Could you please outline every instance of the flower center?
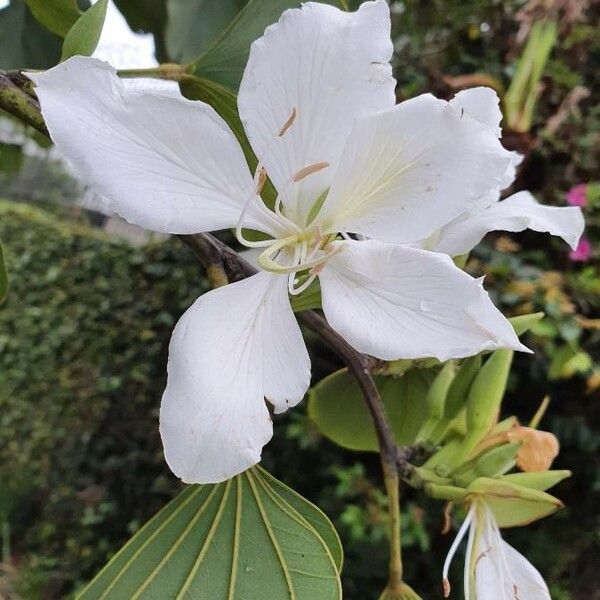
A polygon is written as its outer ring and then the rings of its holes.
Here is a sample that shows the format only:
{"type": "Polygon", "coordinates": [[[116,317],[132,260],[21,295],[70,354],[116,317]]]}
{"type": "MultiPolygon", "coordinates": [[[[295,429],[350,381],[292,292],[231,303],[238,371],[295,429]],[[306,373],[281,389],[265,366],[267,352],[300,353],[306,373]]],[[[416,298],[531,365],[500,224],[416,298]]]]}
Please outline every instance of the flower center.
{"type": "MultiPolygon", "coordinates": [[[[288,289],[291,295],[299,294],[308,288],[318,275],[327,259],[337,250],[329,244],[337,237],[336,233],[324,235],[318,225],[310,225],[316,214],[309,218],[309,224],[303,227],[288,218],[282,211],[282,199],[293,185],[330,166],[328,162],[322,161],[305,166],[291,176],[278,192],[273,211],[279,220],[290,233],[289,236],[269,240],[255,241],[246,239],[243,234],[243,227],[247,211],[253,201],[263,202],[260,195],[267,179],[267,172],[260,161],[254,175],[255,189],[245,204],[237,223],[236,236],[239,242],[248,248],[264,248],[258,259],[259,267],[268,272],[288,275],[288,289]]],[[[297,113],[295,107],[289,118],[279,131],[276,137],[282,137],[289,129],[296,119],[297,113]]],[[[322,205],[325,194],[321,194],[315,203],[315,207],[322,205]]]]}

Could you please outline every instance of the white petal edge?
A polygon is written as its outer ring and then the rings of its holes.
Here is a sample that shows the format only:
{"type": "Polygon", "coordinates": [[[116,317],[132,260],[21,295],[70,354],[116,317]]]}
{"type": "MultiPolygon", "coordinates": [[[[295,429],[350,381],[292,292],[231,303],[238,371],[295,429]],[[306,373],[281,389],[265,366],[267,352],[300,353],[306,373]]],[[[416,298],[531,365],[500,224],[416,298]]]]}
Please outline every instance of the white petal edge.
{"type": "Polygon", "coordinates": [[[382,110],[395,104],[394,83],[389,63],[393,50],[390,34],[390,19],[389,8],[384,0],[363,3],[356,12],[344,12],[332,6],[308,1],[299,9],[286,10],[277,23],[267,28],[263,36],[253,43],[239,92],[238,101],[239,112],[254,151],[265,166],[276,188],[280,191],[289,216],[299,224],[304,224],[314,202],[330,184],[332,175],[355,117],[365,112],[382,110]],[[306,166],[325,161],[331,165],[298,183],[291,183],[292,176],[306,166]],[[296,118],[282,137],[278,133],[294,112],[296,118]]]}
{"type": "Polygon", "coordinates": [[[561,237],[573,250],[577,246],[585,225],[583,215],[579,207],[561,207],[545,206],[537,202],[529,192],[519,192],[486,208],[468,211],[440,230],[437,241],[432,249],[453,256],[469,253],[490,231],[500,231],[519,232],[528,229],[561,237]]]}
{"type": "Polygon", "coordinates": [[[260,462],[262,448],[272,436],[272,423],[264,398],[269,399],[278,413],[296,404],[303,398],[310,382],[310,365],[306,348],[287,296],[287,281],[285,277],[260,273],[249,278],[209,292],[200,297],[182,317],[174,330],[169,350],[168,379],[160,409],[160,430],[167,462],[174,473],[186,483],[215,483],[229,478],[260,462]]]}
{"type": "MultiPolygon", "coordinates": [[[[108,208],[130,222],[151,230],[167,233],[193,233],[234,227],[245,203],[251,197],[254,185],[242,151],[229,127],[209,105],[158,91],[148,92],[126,89],[111,66],[97,59],[75,56],[44,73],[31,73],[51,137],[78,177],[107,199],[108,208]]],[[[246,226],[274,235],[279,231],[275,217],[257,200],[252,203],[247,213],[246,226]]]]}
{"type": "Polygon", "coordinates": [[[320,278],[324,312],[331,326],[358,350],[384,360],[407,358],[435,357],[441,360],[470,356],[487,349],[506,348],[529,352],[519,341],[511,325],[493,305],[480,280],[476,280],[456,267],[447,256],[413,248],[368,240],[333,242],[339,249],[328,261],[320,274],[320,278]]]}
{"type": "Polygon", "coordinates": [[[504,149],[493,132],[473,119],[461,117],[461,113],[446,102],[424,94],[380,113],[359,117],[349,137],[327,198],[319,216],[325,230],[358,233],[382,241],[401,243],[413,243],[425,238],[472,206],[488,192],[499,188],[512,159],[512,154],[504,149]]]}
{"type": "Polygon", "coordinates": [[[499,106],[499,99],[495,91],[491,88],[481,86],[460,91],[448,102],[452,107],[480,123],[491,130],[499,138],[501,134],[500,122],[502,121],[502,113],[499,106]]]}

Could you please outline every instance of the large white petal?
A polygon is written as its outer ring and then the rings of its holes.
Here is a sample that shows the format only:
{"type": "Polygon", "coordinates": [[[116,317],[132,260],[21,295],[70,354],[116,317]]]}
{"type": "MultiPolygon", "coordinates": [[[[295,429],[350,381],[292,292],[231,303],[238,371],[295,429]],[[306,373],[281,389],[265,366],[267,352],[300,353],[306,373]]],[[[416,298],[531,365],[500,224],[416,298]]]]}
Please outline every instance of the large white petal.
{"type": "Polygon", "coordinates": [[[519,342],[511,325],[493,305],[480,280],[476,280],[456,267],[447,256],[408,247],[371,241],[334,242],[340,249],[326,264],[320,275],[324,313],[332,327],[358,350],[385,360],[404,358],[437,357],[441,360],[472,355],[484,350],[503,347],[526,350],[519,342]]]}
{"type": "Polygon", "coordinates": [[[479,243],[489,231],[504,231],[517,232],[529,229],[539,232],[546,232],[560,237],[574,249],[577,245],[584,228],[584,220],[580,207],[553,207],[539,204],[529,192],[520,192],[502,201],[497,202],[486,208],[466,212],[441,229],[433,250],[455,256],[466,254],[479,243]]]}
{"type": "Polygon", "coordinates": [[[498,189],[513,156],[502,147],[494,132],[474,119],[462,117],[461,112],[445,102],[426,94],[400,104],[390,110],[359,118],[349,138],[320,217],[325,229],[359,233],[383,241],[410,243],[423,239],[470,207],[490,190],[498,189]]]}
{"type": "Polygon", "coordinates": [[[540,573],[533,567],[529,561],[502,539],[498,528],[488,507],[485,505],[480,508],[484,513],[481,522],[481,529],[476,537],[473,560],[474,575],[476,594],[470,597],[479,600],[551,600],[548,589],[540,573]]]}
{"type": "Polygon", "coordinates": [[[166,460],[175,474],[187,483],[208,483],[222,481],[259,462],[263,445],[272,437],[272,423],[264,399],[266,395],[278,412],[300,401],[309,385],[310,367],[307,351],[287,297],[287,281],[285,277],[260,273],[249,278],[209,292],[200,297],[182,317],[174,330],[170,346],[167,385],[161,405],[160,426],[166,460]]]}
{"type": "Polygon", "coordinates": [[[316,199],[330,184],[332,175],[355,117],[365,112],[380,110],[395,105],[394,82],[389,63],[393,50],[390,34],[389,8],[384,0],[363,3],[355,13],[348,13],[324,4],[307,2],[301,8],[285,11],[277,23],[267,28],[264,35],[252,44],[249,60],[240,86],[238,105],[241,117],[254,150],[265,166],[276,187],[285,191],[284,203],[288,208],[288,215],[303,223],[316,199]],[[296,184],[286,186],[294,174],[304,167],[324,161],[332,165],[296,184]],[[283,136],[278,137],[278,133],[294,112],[297,117],[283,136]]]}
{"type": "MultiPolygon", "coordinates": [[[[209,105],[168,94],[127,90],[108,64],[93,58],[74,57],[43,73],[31,74],[52,139],[80,178],[108,199],[110,209],[131,222],[152,230],[169,233],[190,233],[234,227],[244,204],[250,198],[254,185],[242,151],[230,129],[209,105]]],[[[270,212],[256,201],[249,209],[246,225],[273,235],[277,229],[276,222],[270,212]]]]}

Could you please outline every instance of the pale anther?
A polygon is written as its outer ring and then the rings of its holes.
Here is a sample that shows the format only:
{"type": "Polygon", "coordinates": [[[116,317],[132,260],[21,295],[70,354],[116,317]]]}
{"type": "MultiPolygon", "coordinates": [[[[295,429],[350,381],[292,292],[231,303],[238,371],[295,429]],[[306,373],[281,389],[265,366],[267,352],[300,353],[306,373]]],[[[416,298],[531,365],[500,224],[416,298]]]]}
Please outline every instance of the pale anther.
{"type": "Polygon", "coordinates": [[[296,183],[300,181],[310,175],[318,172],[330,166],[330,162],[322,161],[307,166],[301,169],[292,177],[292,181],[296,183]]]}
{"type": "Polygon", "coordinates": [[[294,107],[290,116],[278,133],[278,137],[282,137],[295,121],[297,114],[296,108],[294,107]]]}
{"type": "Polygon", "coordinates": [[[267,174],[266,170],[262,167],[260,167],[260,169],[258,173],[258,181],[256,187],[256,194],[259,195],[264,187],[267,178],[267,174]]]}

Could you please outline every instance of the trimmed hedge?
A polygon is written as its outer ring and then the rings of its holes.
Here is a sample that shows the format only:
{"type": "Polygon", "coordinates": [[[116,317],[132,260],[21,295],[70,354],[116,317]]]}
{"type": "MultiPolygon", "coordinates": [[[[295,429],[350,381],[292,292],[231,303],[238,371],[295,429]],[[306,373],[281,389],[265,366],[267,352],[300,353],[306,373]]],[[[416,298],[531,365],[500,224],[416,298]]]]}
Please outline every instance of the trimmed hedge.
{"type": "Polygon", "coordinates": [[[37,583],[56,597],[96,570],[124,539],[180,488],[163,461],[157,425],[160,398],[165,381],[167,349],[171,330],[178,317],[207,286],[191,253],[174,239],[134,249],[124,241],[115,241],[82,224],[68,224],[30,206],[0,201],[0,238],[4,244],[10,281],[9,296],[0,310],[0,478],[3,482],[0,503],[11,527],[12,553],[26,574],[26,597],[38,597],[37,583]]]}

